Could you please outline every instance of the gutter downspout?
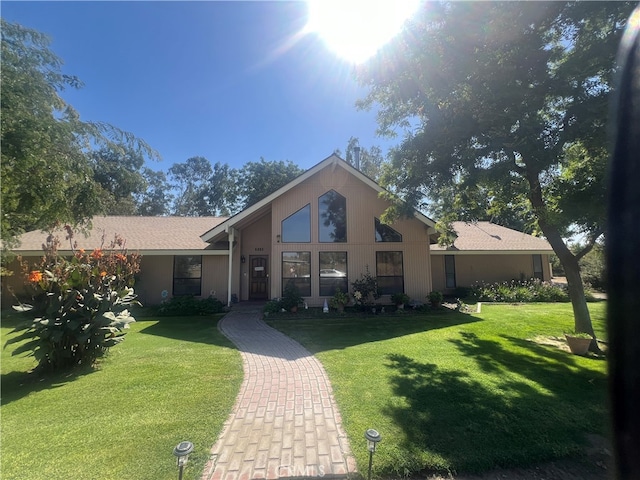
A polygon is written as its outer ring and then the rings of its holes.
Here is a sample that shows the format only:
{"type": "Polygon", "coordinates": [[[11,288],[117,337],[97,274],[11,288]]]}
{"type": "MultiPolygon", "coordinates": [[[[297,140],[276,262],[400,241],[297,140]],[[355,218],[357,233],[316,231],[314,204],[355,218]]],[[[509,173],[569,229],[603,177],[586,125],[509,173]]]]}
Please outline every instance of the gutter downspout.
{"type": "Polygon", "coordinates": [[[233,256],[233,244],[235,240],[235,229],[232,227],[228,227],[227,231],[228,233],[229,249],[228,282],[227,305],[229,308],[231,305],[231,300],[232,292],[231,294],[232,286],[232,280],[233,264],[232,260],[233,256]]]}

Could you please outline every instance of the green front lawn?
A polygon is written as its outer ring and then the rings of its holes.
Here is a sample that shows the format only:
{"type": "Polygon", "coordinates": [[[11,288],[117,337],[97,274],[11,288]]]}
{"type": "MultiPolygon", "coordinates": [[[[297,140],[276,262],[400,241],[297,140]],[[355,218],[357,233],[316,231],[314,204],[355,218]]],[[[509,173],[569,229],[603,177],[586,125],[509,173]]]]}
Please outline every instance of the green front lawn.
{"type": "Polygon", "coordinates": [[[2,391],[1,471],[3,479],[81,479],[156,480],[177,478],[176,460],[171,451],[182,440],[191,440],[196,447],[185,470],[185,479],[199,478],[211,448],[231,410],[242,379],[242,366],[239,352],[216,330],[217,317],[164,318],[159,321],[144,318],[134,323],[124,342],[113,348],[97,370],[37,379],[26,372],[36,365],[31,357],[12,357],[11,353],[17,345],[4,346],[17,319],[3,314],[1,359],[2,391]]]}
{"type": "MultiPolygon", "coordinates": [[[[555,347],[529,340],[538,337],[561,337],[573,324],[570,304],[526,304],[522,305],[483,305],[482,314],[467,315],[449,311],[419,315],[409,315],[303,319],[290,315],[269,319],[269,323],[299,341],[319,357],[329,374],[349,438],[361,471],[366,469],[368,458],[363,433],[368,428],[376,428],[383,436],[373,463],[376,475],[404,475],[423,470],[446,472],[479,472],[499,467],[522,466],[578,454],[587,443],[586,434],[607,435],[606,382],[606,362],[598,359],[577,357],[555,347]]],[[[604,336],[604,303],[590,304],[596,332],[604,336]]]]}

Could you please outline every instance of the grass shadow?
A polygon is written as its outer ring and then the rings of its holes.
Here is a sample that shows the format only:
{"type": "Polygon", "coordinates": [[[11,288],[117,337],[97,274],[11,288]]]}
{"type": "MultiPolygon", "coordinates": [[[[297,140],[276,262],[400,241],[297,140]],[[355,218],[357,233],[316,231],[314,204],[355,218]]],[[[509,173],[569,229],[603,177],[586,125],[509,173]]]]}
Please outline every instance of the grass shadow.
{"type": "Polygon", "coordinates": [[[231,342],[226,339],[217,329],[218,322],[225,314],[214,314],[216,315],[179,317],[147,317],[143,319],[146,321],[156,321],[151,325],[138,331],[142,334],[158,336],[186,342],[194,342],[227,347],[235,348],[231,342]]]}
{"type": "Polygon", "coordinates": [[[95,371],[97,367],[91,366],[80,366],[69,371],[57,373],[43,372],[35,370],[29,371],[13,371],[0,375],[0,387],[2,393],[0,403],[5,405],[22,398],[32,393],[61,387],[79,378],[95,371]]]}
{"type": "Polygon", "coordinates": [[[404,432],[403,449],[424,465],[442,465],[443,469],[451,468],[459,472],[473,473],[500,467],[526,466],[545,461],[580,454],[587,442],[586,433],[604,433],[607,424],[605,375],[577,364],[569,355],[531,343],[507,337],[504,343],[481,339],[473,334],[461,333],[461,339],[451,340],[464,356],[476,361],[481,372],[472,376],[467,369],[443,369],[432,363],[424,363],[404,355],[392,354],[387,356],[387,367],[393,371],[390,381],[394,394],[405,400],[388,404],[384,410],[404,432]]]}
{"type": "Polygon", "coordinates": [[[413,313],[370,315],[355,315],[347,313],[340,316],[320,316],[316,318],[307,318],[291,316],[275,318],[269,317],[265,320],[269,325],[294,339],[305,346],[313,354],[327,350],[343,349],[353,346],[390,339],[432,330],[481,321],[478,317],[452,310],[443,309],[428,313],[413,313]]]}

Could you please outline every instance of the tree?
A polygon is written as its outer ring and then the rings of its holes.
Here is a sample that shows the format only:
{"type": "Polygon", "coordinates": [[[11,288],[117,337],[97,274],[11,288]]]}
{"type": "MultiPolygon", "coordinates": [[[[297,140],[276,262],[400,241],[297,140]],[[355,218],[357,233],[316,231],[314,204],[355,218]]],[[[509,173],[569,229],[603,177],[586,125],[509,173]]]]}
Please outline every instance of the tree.
{"type": "Polygon", "coordinates": [[[205,192],[209,204],[216,215],[229,216],[238,211],[238,170],[232,168],[227,164],[222,164],[217,161],[213,167],[213,172],[205,192]]]}
{"type": "Polygon", "coordinates": [[[72,106],[66,103],[60,94],[66,88],[79,88],[83,85],[78,78],[62,73],[61,68],[62,61],[49,48],[49,39],[39,32],[1,20],[2,49],[1,66],[1,141],[2,145],[0,173],[2,177],[1,196],[2,205],[1,236],[5,246],[26,230],[46,229],[57,223],[83,224],[96,214],[104,212],[100,187],[94,179],[88,153],[95,149],[103,149],[121,153],[128,151],[154,159],[159,155],[143,141],[108,124],[82,121],[72,106]]]}
{"type": "Polygon", "coordinates": [[[207,182],[213,173],[210,162],[204,157],[197,156],[189,158],[186,162],[175,164],[169,168],[169,176],[172,181],[171,186],[178,191],[175,201],[173,210],[175,215],[184,216],[206,216],[210,214],[210,209],[204,194],[207,182]]]}
{"type": "Polygon", "coordinates": [[[178,190],[172,210],[175,215],[194,216],[227,216],[236,210],[237,196],[237,170],[231,168],[226,164],[217,163],[212,167],[210,161],[203,157],[191,157],[184,163],[174,164],[169,170],[169,174],[173,182],[172,186],[178,190]]]}
{"type": "Polygon", "coordinates": [[[155,171],[145,167],[142,170],[142,175],[145,181],[146,187],[143,192],[136,194],[137,214],[143,216],[161,216],[170,214],[170,205],[173,200],[173,196],[170,191],[166,176],[163,171],[155,171]]]}
{"type": "Polygon", "coordinates": [[[384,160],[381,149],[377,146],[373,146],[368,149],[360,146],[358,137],[350,137],[346,150],[346,162],[355,167],[356,167],[356,148],[360,149],[359,157],[360,156],[358,169],[367,176],[375,181],[378,181],[380,177],[384,160]]]}
{"type": "Polygon", "coordinates": [[[304,172],[304,171],[290,161],[267,161],[261,157],[260,162],[249,162],[243,166],[239,173],[239,189],[238,193],[241,203],[241,208],[244,209],[250,206],[266,197],[291,181],[304,172]]]}
{"type": "Polygon", "coordinates": [[[101,149],[88,155],[93,169],[93,177],[95,181],[101,188],[103,212],[108,215],[133,215],[137,213],[138,207],[136,200],[136,195],[141,195],[146,191],[147,183],[141,170],[144,165],[144,157],[136,152],[117,152],[105,149],[101,149]]]}
{"type": "Polygon", "coordinates": [[[359,105],[364,108],[379,104],[378,120],[381,133],[389,133],[396,128],[405,128],[408,134],[392,154],[392,167],[385,173],[384,182],[411,207],[417,204],[426,192],[431,198],[444,191],[480,193],[484,190],[493,194],[492,203],[504,206],[527,198],[528,210],[565,268],[577,331],[594,334],[585,300],[578,262],[592,247],[605,230],[604,173],[607,157],[606,127],[616,50],[633,4],[614,2],[511,2],[489,3],[455,2],[426,4],[401,34],[357,73],[361,83],[371,89],[359,105]],[[581,251],[573,253],[563,239],[572,232],[580,233],[587,239],[581,251]]]}

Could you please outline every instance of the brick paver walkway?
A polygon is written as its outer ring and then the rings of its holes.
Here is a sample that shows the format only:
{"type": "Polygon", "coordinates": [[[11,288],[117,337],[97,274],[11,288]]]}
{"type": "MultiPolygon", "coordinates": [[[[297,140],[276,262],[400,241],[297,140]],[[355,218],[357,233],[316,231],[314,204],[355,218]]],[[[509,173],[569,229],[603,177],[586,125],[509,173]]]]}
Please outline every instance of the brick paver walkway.
{"type": "Polygon", "coordinates": [[[330,383],[320,362],[297,342],[266,325],[261,319],[261,313],[257,311],[236,311],[228,314],[221,320],[219,327],[223,334],[236,344],[243,357],[244,380],[233,410],[218,440],[211,450],[211,456],[203,475],[202,480],[240,480],[315,477],[344,477],[356,471],[347,438],[342,428],[340,415],[334,400],[330,383]]]}

